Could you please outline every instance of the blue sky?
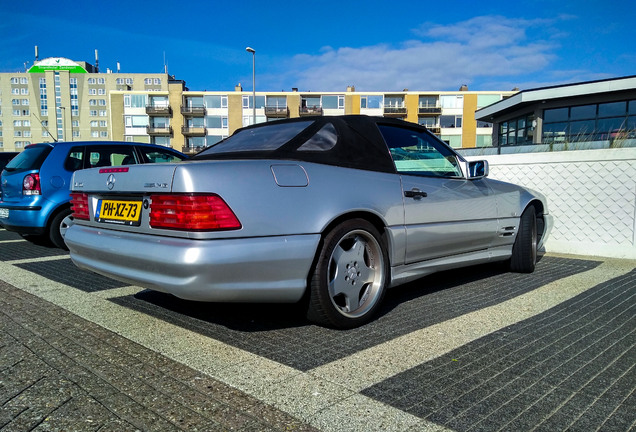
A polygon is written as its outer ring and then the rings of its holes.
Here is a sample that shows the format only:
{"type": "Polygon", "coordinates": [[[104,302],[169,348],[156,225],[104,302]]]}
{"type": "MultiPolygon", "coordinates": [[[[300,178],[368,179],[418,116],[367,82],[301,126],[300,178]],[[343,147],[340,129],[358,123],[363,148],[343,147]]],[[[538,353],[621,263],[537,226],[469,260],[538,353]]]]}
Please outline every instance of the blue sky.
{"type": "Polygon", "coordinates": [[[24,62],[33,63],[35,44],[39,47],[40,58],[61,57],[94,63],[94,50],[98,49],[100,70],[115,69],[119,61],[122,73],[163,72],[165,59],[169,73],[184,81],[191,90],[231,90],[240,82],[246,91],[252,88],[252,55],[244,50],[249,45],[256,50],[256,91],[288,91],[295,87],[302,91],[344,91],[348,85],[355,85],[358,91],[456,90],[464,83],[472,90],[509,90],[515,87],[522,89],[631,75],[636,75],[636,3],[632,0],[444,1],[341,1],[323,0],[318,2],[254,1],[112,1],[107,2],[66,0],[62,2],[0,0],[0,72],[24,71],[24,62]]]}

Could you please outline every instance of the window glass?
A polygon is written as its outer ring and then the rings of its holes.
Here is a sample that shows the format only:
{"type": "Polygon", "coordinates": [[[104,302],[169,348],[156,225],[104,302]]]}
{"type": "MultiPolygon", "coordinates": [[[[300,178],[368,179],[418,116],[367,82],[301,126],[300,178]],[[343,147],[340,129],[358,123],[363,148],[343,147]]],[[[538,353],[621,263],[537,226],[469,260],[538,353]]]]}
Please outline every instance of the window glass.
{"type": "Polygon", "coordinates": [[[205,106],[208,108],[222,108],[222,96],[218,95],[213,95],[209,96],[204,96],[205,106]]]}
{"type": "Polygon", "coordinates": [[[67,157],[64,164],[64,168],[68,171],[74,172],[75,171],[83,168],[83,161],[84,147],[73,147],[67,157]]]}
{"type": "Polygon", "coordinates": [[[222,117],[220,116],[207,116],[205,117],[206,121],[206,126],[210,128],[221,128],[222,126],[222,117]]]}
{"type": "Polygon", "coordinates": [[[418,124],[422,125],[423,126],[431,128],[432,127],[436,127],[437,125],[437,118],[435,117],[420,117],[418,120],[418,124]]]}
{"type": "MultiPolygon", "coordinates": [[[[147,95],[131,94],[130,97],[130,107],[137,108],[145,108],[146,105],[147,95]]],[[[105,100],[103,104],[104,106],[105,104],[105,100]]]]}
{"type": "Polygon", "coordinates": [[[154,149],[143,147],[137,147],[141,151],[144,159],[144,163],[155,163],[178,162],[184,158],[173,152],[167,150],[159,149],[154,149]]]}
{"type": "Polygon", "coordinates": [[[186,97],[186,106],[189,107],[202,107],[204,106],[204,102],[203,97],[186,97]]]}
{"type": "Polygon", "coordinates": [[[325,151],[335,147],[337,140],[337,132],[333,125],[330,123],[321,128],[321,129],[302,145],[297,149],[300,151],[325,151]]]}
{"type": "Polygon", "coordinates": [[[301,106],[305,108],[318,108],[320,107],[321,99],[320,97],[313,97],[309,96],[307,97],[303,97],[301,101],[301,106]]]}
{"type": "Polygon", "coordinates": [[[611,103],[599,104],[599,112],[598,116],[603,117],[624,116],[626,113],[626,102],[615,102],[611,103]]]}
{"type": "Polygon", "coordinates": [[[501,95],[499,94],[483,94],[477,96],[477,107],[480,108],[492,104],[501,100],[501,95]]]}
{"type": "Polygon", "coordinates": [[[389,96],[385,97],[384,102],[385,107],[403,107],[404,105],[404,98],[401,96],[389,96]]]}
{"type": "Polygon", "coordinates": [[[419,131],[387,125],[379,125],[380,130],[389,149],[398,173],[424,176],[445,177],[461,177],[462,173],[456,156],[449,148],[429,134],[419,131]]]}
{"type": "Polygon", "coordinates": [[[463,108],[463,96],[459,95],[440,95],[440,101],[442,108],[463,108]]]}
{"type": "Polygon", "coordinates": [[[564,108],[550,109],[544,111],[544,122],[559,122],[568,120],[568,107],[564,108]]]}
{"type": "Polygon", "coordinates": [[[334,95],[326,95],[322,96],[322,107],[325,109],[338,109],[339,107],[338,103],[339,97],[340,96],[334,95]]]}
{"type": "Polygon", "coordinates": [[[445,128],[451,128],[455,127],[455,116],[453,115],[444,115],[440,116],[440,127],[445,128]]]}
{"type": "Polygon", "coordinates": [[[47,145],[41,145],[27,148],[14,157],[5,167],[5,170],[14,172],[18,172],[30,170],[39,169],[46,158],[53,148],[47,145]]]}
{"type": "Polygon", "coordinates": [[[287,105],[286,100],[286,96],[268,96],[267,99],[267,106],[270,107],[286,107],[287,105]]]}
{"type": "Polygon", "coordinates": [[[310,121],[303,121],[299,122],[287,123],[278,125],[274,124],[266,127],[261,127],[246,129],[239,131],[223,142],[207,149],[200,154],[205,155],[233,152],[263,151],[274,150],[282,146],[313,123],[310,121]]]}
{"type": "Polygon", "coordinates": [[[490,135],[477,135],[476,138],[476,147],[491,147],[492,145],[492,136],[490,135]]]}
{"type": "Polygon", "coordinates": [[[133,147],[125,146],[92,146],[88,149],[87,153],[89,157],[89,162],[91,167],[99,167],[114,166],[134,163],[133,147]]]}
{"type": "Polygon", "coordinates": [[[636,100],[631,100],[633,101],[629,101],[628,106],[628,113],[629,115],[636,114],[636,100]]]}
{"type": "Polygon", "coordinates": [[[222,136],[214,135],[209,135],[207,136],[206,137],[206,145],[208,146],[212,146],[220,142],[223,138],[222,136]]]}
{"type": "Polygon", "coordinates": [[[597,131],[601,133],[608,132],[615,132],[625,128],[626,121],[626,117],[617,117],[615,118],[607,118],[598,120],[597,131]]]}
{"type": "Polygon", "coordinates": [[[595,129],[595,120],[585,120],[581,121],[575,121],[570,123],[570,132],[569,130],[570,135],[574,135],[581,138],[588,135],[593,133],[595,129]]]}
{"type": "Polygon", "coordinates": [[[364,108],[372,109],[383,108],[383,96],[379,95],[376,96],[372,95],[368,95],[370,96],[366,96],[366,107],[364,108]]]}
{"type": "Polygon", "coordinates": [[[438,102],[438,98],[435,96],[420,96],[419,99],[419,107],[424,108],[434,108],[439,106],[438,102]]]}
{"type": "Polygon", "coordinates": [[[596,104],[590,105],[578,106],[572,107],[570,113],[570,120],[575,120],[594,119],[596,116],[596,104]]]}

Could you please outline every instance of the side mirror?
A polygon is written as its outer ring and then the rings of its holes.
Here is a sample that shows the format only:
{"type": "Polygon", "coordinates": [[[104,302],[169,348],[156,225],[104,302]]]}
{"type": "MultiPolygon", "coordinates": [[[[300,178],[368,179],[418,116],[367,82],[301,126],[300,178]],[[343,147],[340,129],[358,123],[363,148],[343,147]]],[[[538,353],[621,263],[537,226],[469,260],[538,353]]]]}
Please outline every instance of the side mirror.
{"type": "Polygon", "coordinates": [[[489,166],[488,161],[484,160],[480,160],[478,161],[472,161],[468,162],[468,179],[471,180],[483,178],[488,176],[489,172],[489,166]]]}

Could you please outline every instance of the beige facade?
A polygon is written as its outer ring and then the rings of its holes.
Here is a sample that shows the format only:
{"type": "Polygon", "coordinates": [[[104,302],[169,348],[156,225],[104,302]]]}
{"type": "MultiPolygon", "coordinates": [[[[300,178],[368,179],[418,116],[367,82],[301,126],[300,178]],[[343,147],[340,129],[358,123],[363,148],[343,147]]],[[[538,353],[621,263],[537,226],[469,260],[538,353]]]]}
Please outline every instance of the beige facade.
{"type": "Polygon", "coordinates": [[[71,70],[41,70],[19,73],[0,73],[0,151],[18,151],[30,143],[58,140],[119,140],[156,143],[187,152],[195,152],[232,134],[235,130],[250,124],[304,116],[356,114],[392,117],[427,126],[431,131],[453,146],[466,148],[491,145],[492,128],[487,124],[477,123],[474,115],[476,110],[516,93],[498,91],[480,92],[468,91],[464,86],[456,92],[441,91],[359,92],[351,85],[341,92],[303,92],[296,89],[286,92],[256,92],[256,116],[254,120],[253,93],[237,85],[233,91],[189,91],[184,83],[166,74],[142,74],[98,73],[88,63],[71,63],[82,67],[71,70]]]}
{"type": "Polygon", "coordinates": [[[58,58],[45,60],[61,60],[67,64],[56,69],[52,66],[31,68],[30,72],[0,73],[0,151],[19,151],[27,145],[39,142],[93,140],[123,140],[122,129],[114,125],[120,120],[123,112],[122,100],[112,93],[118,91],[138,91],[151,92],[159,90],[168,90],[169,75],[165,74],[98,73],[92,65],[58,58]]]}

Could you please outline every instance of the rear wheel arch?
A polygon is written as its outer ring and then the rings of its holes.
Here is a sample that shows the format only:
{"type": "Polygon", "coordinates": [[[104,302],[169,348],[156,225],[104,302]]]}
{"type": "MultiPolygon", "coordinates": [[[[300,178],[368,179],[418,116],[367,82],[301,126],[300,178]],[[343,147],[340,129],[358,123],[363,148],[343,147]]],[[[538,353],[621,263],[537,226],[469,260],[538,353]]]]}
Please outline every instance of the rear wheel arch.
{"type": "Polygon", "coordinates": [[[66,250],[68,249],[64,243],[63,234],[61,231],[61,224],[64,223],[64,219],[68,217],[72,214],[70,202],[66,202],[55,209],[50,215],[47,222],[46,231],[46,235],[48,235],[50,241],[57,247],[66,250]]]}
{"type": "Polygon", "coordinates": [[[339,218],[324,229],[308,279],[306,298],[307,318],[316,324],[343,329],[356,327],[367,322],[376,314],[390,281],[390,265],[385,234],[366,218],[354,216],[350,213],[349,217],[339,218]]]}

